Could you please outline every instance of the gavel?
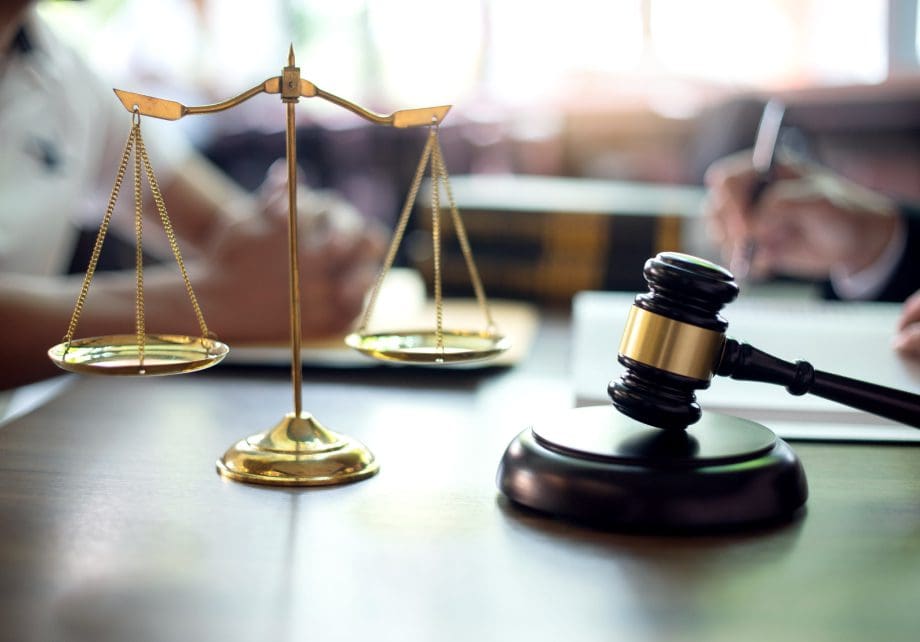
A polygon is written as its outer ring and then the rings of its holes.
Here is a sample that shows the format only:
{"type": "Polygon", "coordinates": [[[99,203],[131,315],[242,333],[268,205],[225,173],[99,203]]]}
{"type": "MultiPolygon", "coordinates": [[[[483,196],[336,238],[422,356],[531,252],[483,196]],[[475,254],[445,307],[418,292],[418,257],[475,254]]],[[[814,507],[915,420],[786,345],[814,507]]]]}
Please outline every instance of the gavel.
{"type": "Polygon", "coordinates": [[[620,379],[608,384],[608,393],[618,411],[645,424],[668,430],[683,430],[700,419],[701,411],[694,391],[708,388],[714,375],[782,385],[793,395],[813,394],[861,410],[920,428],[920,395],[817,370],[807,361],[788,362],[726,336],[729,323],[719,315],[720,310],[737,297],[739,289],[731,272],[709,261],[674,252],[663,252],[647,261],[643,270],[650,292],[637,295],[630,311],[618,352],[618,360],[626,369],[620,379]]]}

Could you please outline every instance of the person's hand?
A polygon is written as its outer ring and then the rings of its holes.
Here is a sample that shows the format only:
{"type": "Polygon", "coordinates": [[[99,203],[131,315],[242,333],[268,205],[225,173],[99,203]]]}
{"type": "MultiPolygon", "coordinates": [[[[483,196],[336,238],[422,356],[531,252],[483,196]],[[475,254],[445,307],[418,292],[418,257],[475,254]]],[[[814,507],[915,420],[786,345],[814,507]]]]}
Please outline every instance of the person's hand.
{"type": "Polygon", "coordinates": [[[895,338],[894,346],[897,351],[907,357],[920,358],[920,291],[917,291],[905,301],[898,325],[898,333],[895,338]]]}
{"type": "Polygon", "coordinates": [[[709,190],[706,208],[706,216],[711,236],[727,257],[731,257],[750,241],[757,245],[751,272],[756,278],[778,273],[813,278],[826,278],[834,269],[845,275],[851,275],[867,267],[881,255],[899,224],[895,204],[886,197],[859,186],[823,168],[787,160],[776,164],[774,181],[765,189],[757,204],[750,204],[756,178],[749,151],[719,160],[708,169],[705,180],[709,190]]]}
{"type": "MultiPolygon", "coordinates": [[[[204,273],[199,296],[210,327],[224,340],[248,342],[284,340],[290,333],[289,253],[286,174],[272,170],[260,191],[261,215],[233,222],[220,232],[202,259],[204,273]]],[[[385,242],[381,229],[365,221],[351,205],[333,193],[312,191],[302,186],[298,191],[299,264],[302,329],[304,337],[325,337],[345,332],[361,311],[365,295],[376,277],[385,242]]]]}

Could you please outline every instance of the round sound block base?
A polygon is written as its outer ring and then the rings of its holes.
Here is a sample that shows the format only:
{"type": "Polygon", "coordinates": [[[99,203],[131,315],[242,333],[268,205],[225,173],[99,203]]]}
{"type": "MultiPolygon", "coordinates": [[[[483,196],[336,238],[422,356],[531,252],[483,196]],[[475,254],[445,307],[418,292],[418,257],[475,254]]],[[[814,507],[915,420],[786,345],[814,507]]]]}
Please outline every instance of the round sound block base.
{"type": "Polygon", "coordinates": [[[542,421],[520,433],[508,447],[499,466],[497,481],[500,490],[515,503],[550,514],[606,528],[662,532],[734,529],[789,520],[807,500],[807,484],[802,466],[791,448],[764,426],[751,421],[710,412],[686,431],[666,431],[633,421],[610,406],[579,408],[542,421]]]}

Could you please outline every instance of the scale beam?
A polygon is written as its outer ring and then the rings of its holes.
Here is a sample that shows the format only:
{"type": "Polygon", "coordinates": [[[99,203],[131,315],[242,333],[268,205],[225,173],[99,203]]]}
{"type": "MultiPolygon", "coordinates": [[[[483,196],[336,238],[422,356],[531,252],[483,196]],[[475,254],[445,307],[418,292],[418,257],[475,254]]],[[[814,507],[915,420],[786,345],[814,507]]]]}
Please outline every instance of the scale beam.
{"type": "Polygon", "coordinates": [[[278,94],[286,109],[286,162],[287,166],[291,369],[294,409],[270,429],[245,438],[232,445],[216,463],[220,474],[232,480],[271,485],[313,486],[341,484],[370,477],[379,470],[373,454],[357,440],[329,430],[302,408],[301,302],[297,192],[297,156],[295,108],[300,98],[317,97],[352,112],[373,124],[400,128],[429,127],[428,139],[385,262],[366,310],[360,332],[349,335],[349,345],[375,358],[405,363],[442,364],[489,358],[507,349],[508,341],[496,331],[459,214],[452,197],[437,132],[452,105],[397,110],[389,114],[379,114],[321,89],[301,77],[291,48],[283,72],[225,101],[191,107],[176,101],[115,89],[116,96],[132,117],[132,129],[79,298],[64,343],[48,352],[61,368],[83,372],[131,375],[175,374],[204,368],[219,362],[228,352],[227,346],[214,340],[206,327],[186,273],[140,133],[140,115],[173,121],[195,114],[209,114],[228,110],[260,94],[278,94]],[[395,257],[426,168],[430,161],[433,184],[432,215],[435,273],[436,329],[432,331],[371,333],[366,330],[380,286],[395,257]],[[136,333],[74,340],[72,336],[84,302],[132,150],[135,158],[135,215],[137,267],[136,333]],[[143,291],[141,170],[145,168],[151,190],[200,323],[201,338],[178,335],[147,335],[144,323],[143,291]],[[457,234],[487,327],[483,332],[444,330],[440,275],[440,230],[441,210],[439,189],[445,189],[457,234]]]}
{"type": "MultiPolygon", "coordinates": [[[[135,106],[141,115],[167,120],[178,120],[188,115],[214,113],[232,108],[259,94],[281,94],[282,76],[276,76],[230,99],[217,103],[199,106],[187,106],[175,101],[114,89],[115,93],[126,110],[133,113],[135,106]]],[[[350,101],[321,89],[307,79],[300,79],[300,97],[317,97],[342,107],[375,124],[404,128],[424,126],[442,123],[450,109],[451,105],[398,110],[388,115],[374,113],[350,101]]]]}

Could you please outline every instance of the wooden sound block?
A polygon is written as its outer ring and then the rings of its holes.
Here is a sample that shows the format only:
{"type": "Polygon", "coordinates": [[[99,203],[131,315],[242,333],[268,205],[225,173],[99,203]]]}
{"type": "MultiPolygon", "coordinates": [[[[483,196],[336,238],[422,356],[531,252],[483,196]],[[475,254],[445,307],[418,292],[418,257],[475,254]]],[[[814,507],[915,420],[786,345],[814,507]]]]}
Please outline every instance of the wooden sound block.
{"type": "Polygon", "coordinates": [[[686,430],[662,430],[637,422],[606,405],[575,409],[549,418],[521,432],[506,449],[496,477],[500,490],[515,503],[550,514],[606,528],[660,532],[732,529],[781,522],[793,518],[808,498],[805,473],[794,451],[766,427],[746,419],[706,412],[699,423],[686,430]]]}

